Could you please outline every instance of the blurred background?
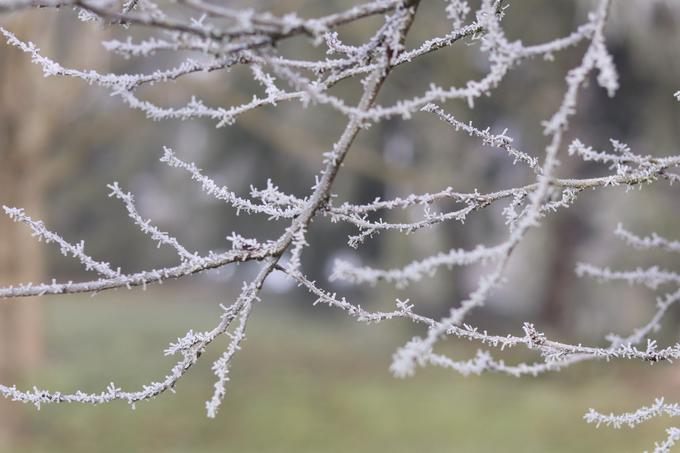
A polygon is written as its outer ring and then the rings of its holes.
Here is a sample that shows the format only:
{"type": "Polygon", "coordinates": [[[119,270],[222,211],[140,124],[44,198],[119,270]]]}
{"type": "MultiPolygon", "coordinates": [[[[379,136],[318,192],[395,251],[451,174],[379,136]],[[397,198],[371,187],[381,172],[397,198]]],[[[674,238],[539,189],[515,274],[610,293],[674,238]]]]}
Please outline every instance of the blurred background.
{"type": "MultiPolygon", "coordinates": [[[[580,365],[559,374],[529,380],[490,375],[465,378],[445,370],[427,369],[406,380],[393,379],[388,370],[392,352],[422,330],[403,321],[366,327],[327,307],[312,307],[310,297],[273,274],[251,319],[246,343],[234,361],[227,398],[216,421],[205,418],[204,402],[212,393],[211,360],[220,355],[220,343],[211,347],[209,356],[169,394],[131,409],[123,402],[100,407],[73,406],[31,407],[0,401],[0,452],[166,451],[170,452],[455,451],[642,451],[664,436],[665,421],[653,421],[634,431],[589,427],[581,418],[590,406],[606,412],[632,410],[662,394],[672,401],[680,398],[680,375],[672,366],[619,363],[580,365]]],[[[217,129],[212,121],[150,121],[103,90],[75,80],[45,77],[25,53],[0,45],[0,204],[21,207],[72,242],[84,240],[91,255],[129,272],[176,263],[173,250],[160,249],[129,222],[124,207],[108,197],[106,185],[114,181],[135,194],[141,214],[179,239],[190,251],[226,250],[231,231],[264,239],[277,237],[286,223],[241,214],[205,194],[182,173],[159,162],[163,146],[172,147],[181,159],[195,162],[219,183],[244,194],[270,179],[284,191],[305,197],[326,152],[339,135],[345,120],[327,108],[290,103],[247,113],[233,126],[217,129]]],[[[147,289],[87,296],[8,301],[0,304],[0,383],[70,392],[103,390],[110,381],[134,389],[163,375],[173,362],[161,350],[188,330],[208,329],[257,267],[243,265],[147,289]]],[[[653,232],[680,239],[678,189],[661,183],[628,192],[618,187],[582,194],[574,206],[551,217],[515,251],[506,285],[469,322],[494,332],[520,334],[524,320],[560,340],[603,345],[606,333],[625,333],[646,322],[654,311],[655,294],[645,289],[576,279],[573,269],[579,260],[619,269],[653,265],[680,268],[672,256],[632,252],[611,235],[619,221],[642,236],[653,232]]],[[[680,106],[672,94],[680,88],[680,3],[670,0],[614,2],[607,38],[620,75],[621,89],[613,99],[594,83],[585,89],[567,139],[578,137],[588,145],[607,150],[610,137],[629,144],[635,153],[658,155],[678,154],[680,106]]],[[[444,189],[491,191],[526,184],[533,178],[529,171],[424,112],[407,121],[392,119],[361,133],[335,186],[339,201],[363,202],[444,189]]],[[[388,309],[396,298],[409,299],[420,313],[439,317],[475,287],[483,267],[449,269],[401,291],[384,284],[366,289],[327,281],[336,258],[378,267],[396,267],[447,249],[497,243],[507,235],[500,205],[474,214],[463,224],[442,225],[410,235],[384,234],[368,240],[358,251],[346,245],[353,228],[320,220],[314,222],[303,267],[310,277],[369,309],[388,309]]],[[[557,55],[554,61],[532,60],[515,69],[494,93],[470,110],[463,102],[443,106],[458,119],[498,132],[507,129],[517,148],[542,158],[545,143],[540,122],[550,117],[562,99],[566,71],[579,63],[584,46],[557,55]]],[[[78,22],[70,11],[37,10],[3,15],[0,24],[65,66],[116,72],[147,72],[175,64],[186,55],[159,55],[143,61],[108,56],[100,41],[128,35],[78,22]]],[[[56,248],[36,242],[24,226],[0,217],[0,282],[4,285],[33,281],[90,279],[77,262],[61,256],[56,248]]],[[[424,92],[432,81],[445,87],[481,77],[489,66],[475,43],[467,42],[432,54],[395,70],[377,101],[386,104],[424,92]]],[[[531,44],[565,36],[583,21],[594,1],[511,1],[503,24],[509,37],[531,44]]],[[[226,73],[199,74],[174,83],[144,89],[143,96],[163,105],[183,105],[194,95],[217,107],[245,102],[259,89],[243,67],[226,73]]],[[[228,3],[311,17],[346,8],[358,1],[266,0],[228,3]]],[[[449,31],[442,0],[423,1],[406,46],[449,31]]],[[[559,175],[585,177],[607,174],[608,169],[571,159],[563,150],[559,175]]],[[[341,29],[341,38],[356,44],[372,34],[380,21],[369,19],[341,29]]],[[[324,55],[302,38],[284,42],[282,51],[307,59],[324,55]]],[[[678,341],[678,313],[671,313],[659,338],[665,343],[678,341]]],[[[477,345],[450,341],[442,347],[460,358],[474,356],[477,345]]],[[[357,83],[346,83],[335,90],[351,101],[358,96],[357,83]]],[[[391,213],[389,220],[409,219],[410,211],[391,213]]],[[[508,361],[531,359],[519,350],[508,361]]],[[[129,29],[131,36],[146,37],[148,31],[129,29]]]]}

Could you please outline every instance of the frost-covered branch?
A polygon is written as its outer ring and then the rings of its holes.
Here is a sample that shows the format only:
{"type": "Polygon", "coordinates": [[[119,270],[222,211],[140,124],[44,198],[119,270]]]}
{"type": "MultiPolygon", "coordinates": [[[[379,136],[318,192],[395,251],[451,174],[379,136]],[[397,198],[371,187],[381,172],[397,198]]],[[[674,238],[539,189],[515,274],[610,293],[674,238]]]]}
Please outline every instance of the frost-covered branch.
{"type": "Polygon", "coordinates": [[[189,252],[178,242],[176,238],[170,236],[151,224],[151,220],[146,220],[141,217],[134,203],[134,197],[131,193],[122,191],[117,182],[108,186],[111,190],[110,196],[117,198],[123,202],[128,212],[128,215],[139,228],[143,232],[148,235],[160,245],[167,245],[174,248],[183,261],[200,261],[201,259],[198,255],[189,252]]]}
{"type": "Polygon", "coordinates": [[[428,104],[421,110],[434,113],[454,127],[456,131],[461,130],[473,137],[481,139],[482,143],[489,146],[505,150],[513,159],[513,163],[520,161],[525,162],[533,171],[540,171],[538,160],[517,149],[512,146],[513,139],[506,135],[507,129],[500,134],[496,135],[491,134],[489,128],[481,130],[473,126],[472,123],[464,123],[454,118],[452,115],[448,114],[442,109],[434,104],[428,104]]]}
{"type": "Polygon", "coordinates": [[[644,250],[657,248],[662,250],[674,252],[680,252],[680,241],[666,239],[654,233],[650,236],[640,237],[630,232],[623,227],[621,223],[619,223],[614,234],[621,239],[633,247],[639,249],[644,250]]]}
{"type": "Polygon", "coordinates": [[[59,235],[47,229],[41,221],[35,221],[25,214],[24,210],[20,208],[11,208],[3,205],[4,212],[14,221],[23,223],[29,227],[33,232],[33,236],[48,243],[56,243],[60,248],[62,255],[66,256],[70,255],[77,259],[82,263],[86,270],[92,270],[104,277],[111,279],[115,279],[121,277],[120,268],[114,271],[108,263],[95,260],[84,252],[85,244],[81,241],[78,245],[73,245],[69,243],[59,235]]]}
{"type": "MultiPolygon", "coordinates": [[[[244,343],[248,322],[260,300],[260,291],[274,271],[284,274],[311,295],[315,305],[330,306],[361,322],[374,324],[401,318],[424,330],[395,352],[390,371],[401,377],[413,375],[419,366],[439,366],[468,376],[490,372],[519,377],[554,372],[585,361],[633,360],[654,363],[680,359],[680,344],[660,346],[654,338],[669,310],[680,301],[680,273],[657,266],[620,271],[579,263],[577,274],[609,282],[622,281],[662,290],[651,318],[626,335],[608,335],[606,346],[573,344],[551,339],[528,322],[522,326],[523,334],[493,334],[469,324],[469,314],[502,291],[513,252],[553,213],[569,208],[585,191],[679,181],[680,155],[636,150],[614,139],[609,150],[599,150],[585,144],[585,140],[568,136],[572,118],[578,114],[581,91],[591,78],[612,97],[619,87],[617,72],[604,39],[610,0],[599,0],[585,22],[564,36],[530,45],[508,39],[503,28],[507,1],[483,0],[475,11],[467,0],[447,0],[444,9],[450,28],[407,49],[404,42],[418,9],[419,0],[373,0],[322,17],[304,18],[296,13],[283,15],[198,0],[179,0],[168,10],[150,0],[109,1],[73,0],[0,0],[0,12],[48,8],[74,9],[81,20],[126,31],[143,27],[146,38],[104,41],[107,52],[143,62],[143,73],[107,73],[67,67],[12,31],[0,27],[6,43],[24,53],[48,76],[71,77],[105,90],[130,107],[155,120],[209,118],[220,128],[235,123],[246,113],[292,101],[339,113],[345,124],[339,137],[327,149],[310,191],[302,194],[286,193],[268,179],[265,187],[253,187],[245,194],[220,184],[207,172],[166,146],[161,161],[192,179],[205,194],[258,221],[278,220],[286,223],[274,236],[262,241],[233,232],[227,237],[232,249],[222,253],[190,251],[181,242],[140,215],[133,194],[123,191],[117,183],[109,185],[110,196],[123,202],[130,220],[155,243],[173,248],[181,261],[179,265],[129,274],[85,253],[83,242],[75,245],[26,215],[21,208],[4,208],[11,219],[26,224],[38,239],[57,244],[62,252],[98,274],[97,280],[74,282],[19,283],[0,289],[0,299],[53,294],[94,293],[110,289],[129,289],[181,278],[246,261],[260,267],[257,276],[243,286],[237,299],[216,317],[214,329],[197,333],[190,331],[165,351],[181,357],[166,376],[135,391],[125,391],[112,384],[100,393],[27,391],[0,384],[0,394],[7,398],[36,405],[66,402],[99,404],[119,399],[134,404],[171,390],[215,340],[225,335],[229,343],[213,365],[215,376],[214,391],[206,406],[209,417],[215,417],[225,396],[233,359],[244,343]],[[442,120],[481,144],[494,148],[531,170],[529,179],[514,186],[482,193],[473,188],[447,187],[432,193],[412,194],[360,203],[335,189],[335,181],[361,130],[392,117],[407,119],[429,112],[432,121],[442,120]],[[462,222],[486,209],[498,216],[508,231],[500,242],[442,251],[425,257],[410,257],[402,267],[383,269],[337,260],[330,280],[373,285],[382,282],[401,288],[455,267],[487,264],[475,288],[463,300],[450,302],[448,315],[440,319],[419,314],[417,302],[398,300],[385,311],[373,310],[321,286],[306,274],[305,255],[315,220],[324,219],[354,228],[347,244],[355,248],[382,232],[409,234],[449,222],[462,222]],[[456,119],[444,102],[459,100],[471,108],[479,98],[492,95],[512,70],[534,57],[552,60],[555,54],[580,45],[581,61],[565,75],[565,91],[552,116],[542,124],[545,149],[519,149],[506,130],[498,132],[456,119]],[[465,41],[469,41],[489,63],[486,74],[457,86],[426,85],[383,105],[375,103],[380,90],[395,68],[416,63],[417,59],[465,41]],[[181,82],[194,74],[212,72],[226,73],[235,67],[246,67],[255,92],[232,105],[214,105],[189,93],[180,105],[160,105],[146,98],[146,86],[181,82]],[[373,16],[383,21],[363,42],[350,44],[342,38],[341,27],[373,16]],[[292,37],[307,39],[326,53],[315,60],[292,55],[275,44],[292,37]],[[460,359],[441,354],[437,348],[444,338],[474,342],[482,348],[473,357],[460,359]],[[598,177],[558,174],[559,159],[564,158],[603,164],[598,177]],[[529,350],[536,357],[527,363],[509,363],[501,355],[515,346],[529,350]],[[346,98],[331,88],[346,80],[359,80],[360,92],[346,98]],[[174,57],[174,66],[161,68],[150,58],[160,52],[174,57]],[[414,214],[406,221],[394,220],[399,210],[414,214]]],[[[661,401],[630,414],[604,416],[592,410],[586,417],[589,422],[616,426],[632,425],[661,414],[676,416],[677,407],[661,401]]],[[[619,225],[614,234],[636,249],[680,252],[680,242],[655,235],[639,237],[619,225]]],[[[667,451],[680,437],[680,430],[672,428],[656,450],[667,451]]]]}
{"type": "MultiPolygon", "coordinates": [[[[38,236],[59,244],[64,252],[69,252],[90,268],[98,270],[108,278],[91,282],[35,285],[29,284],[1,289],[0,297],[11,297],[51,293],[94,292],[104,289],[142,285],[170,278],[178,278],[238,261],[263,260],[263,264],[257,277],[249,284],[245,285],[237,301],[225,311],[219,324],[211,331],[197,335],[191,332],[168,350],[169,353],[181,353],[183,358],[161,382],[151,383],[138,392],[125,392],[111,385],[101,394],[88,394],[81,392],[70,394],[53,393],[44,391],[22,392],[13,387],[0,386],[0,393],[11,399],[36,404],[64,402],[102,403],[118,399],[133,403],[154,397],[171,388],[198,359],[207,346],[219,336],[226,333],[233,320],[239,318],[238,324],[230,335],[231,341],[226,351],[212,366],[217,378],[214,395],[207,404],[208,416],[214,417],[225,394],[229,367],[233,357],[245,337],[246,323],[260,290],[286,250],[292,248],[292,268],[299,267],[301,249],[306,245],[305,234],[310,223],[329,198],[332,185],[342,163],[362,126],[361,119],[352,117],[340,138],[326,156],[325,165],[319,174],[311,195],[303,201],[281,193],[271,185],[264,191],[253,191],[263,204],[259,205],[237,195],[226,188],[219,187],[193,164],[180,161],[168,147],[162,160],[172,166],[184,169],[200,183],[205,192],[232,205],[238,210],[267,213],[272,217],[292,218],[291,224],[277,240],[261,244],[256,241],[232,235],[233,250],[221,255],[208,254],[205,258],[189,252],[174,238],[152,225],[137,212],[132,194],[123,192],[117,184],[110,185],[111,195],[123,201],[133,222],[160,244],[172,246],[184,260],[180,266],[127,275],[112,272],[105,263],[96,262],[82,252],[82,247],[71,246],[59,236],[46,230],[41,223],[34,222],[19,210],[8,210],[8,214],[28,224],[38,236]],[[279,206],[293,202],[292,211],[281,211],[279,206]]],[[[400,6],[394,2],[377,1],[372,5],[397,9],[387,19],[369,52],[378,64],[365,78],[363,93],[357,107],[360,111],[369,109],[389,72],[389,56],[401,50],[404,38],[413,20],[417,3],[400,6]]],[[[49,71],[90,81],[122,86],[129,90],[143,77],[130,77],[102,76],[98,74],[64,70],[59,65],[41,57],[33,44],[20,42],[9,32],[2,30],[10,43],[31,54],[36,62],[49,71]]],[[[271,96],[278,92],[271,79],[258,66],[254,71],[255,78],[264,84],[271,96]]],[[[367,15],[366,10],[359,7],[335,17],[338,23],[367,15]]],[[[122,19],[121,15],[89,9],[98,15],[122,19]]],[[[125,23],[140,23],[126,16],[125,23]]],[[[151,20],[143,25],[159,24],[151,20]]]]}

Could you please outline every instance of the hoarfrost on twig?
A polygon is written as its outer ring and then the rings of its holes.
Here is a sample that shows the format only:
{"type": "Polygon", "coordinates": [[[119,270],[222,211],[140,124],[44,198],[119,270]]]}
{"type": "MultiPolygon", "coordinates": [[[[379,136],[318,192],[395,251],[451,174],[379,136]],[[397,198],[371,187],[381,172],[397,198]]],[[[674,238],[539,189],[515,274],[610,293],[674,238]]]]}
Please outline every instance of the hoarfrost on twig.
{"type": "MultiPolygon", "coordinates": [[[[0,27],[7,44],[25,52],[46,76],[73,77],[109,91],[113,96],[154,120],[210,118],[220,127],[233,124],[243,113],[292,101],[323,106],[342,115],[347,123],[342,133],[328,149],[311,191],[302,196],[286,193],[268,179],[266,186],[242,195],[218,183],[193,163],[184,161],[166,146],[161,161],[186,173],[208,195],[227,203],[238,213],[257,214],[289,222],[278,237],[263,241],[231,233],[231,250],[221,254],[190,252],[180,241],[141,216],[132,195],[113,182],[110,195],[122,201],[132,222],[153,240],[175,250],[181,261],[179,265],[127,274],[85,253],[83,242],[73,245],[19,208],[4,208],[11,219],[26,224],[38,239],[57,244],[63,254],[71,256],[100,276],[97,280],[78,282],[24,283],[0,289],[0,299],[146,286],[249,260],[260,266],[257,276],[244,284],[239,297],[218,315],[214,329],[202,332],[189,331],[164,351],[181,357],[166,376],[135,391],[124,391],[112,383],[99,393],[62,393],[0,385],[3,397],[36,405],[67,402],[99,404],[121,399],[133,405],[172,389],[219,336],[229,337],[228,346],[212,366],[215,374],[214,393],[205,405],[209,417],[215,417],[225,395],[233,358],[245,340],[248,321],[259,300],[259,292],[272,272],[280,272],[307,291],[317,304],[330,306],[363,323],[377,323],[400,318],[417,324],[426,331],[396,350],[390,370],[398,377],[412,376],[419,366],[438,366],[466,375],[494,372],[518,377],[553,372],[583,361],[637,360],[652,363],[680,359],[680,345],[660,346],[650,336],[659,330],[667,310],[680,301],[680,274],[655,266],[624,271],[580,263],[576,273],[605,281],[624,281],[666,291],[656,298],[656,311],[648,322],[627,335],[608,335],[609,347],[563,343],[549,338],[530,323],[523,324],[524,335],[493,334],[466,323],[469,312],[482,306],[504,284],[509,258],[546,216],[569,207],[584,190],[621,186],[636,187],[658,181],[677,182],[680,178],[670,170],[680,166],[680,156],[654,157],[634,152],[628,145],[611,139],[611,151],[595,150],[576,137],[566,149],[568,157],[603,164],[605,174],[594,178],[558,177],[556,171],[571,118],[578,113],[579,93],[592,75],[610,97],[619,89],[618,75],[604,38],[610,0],[600,0],[585,22],[565,36],[530,46],[507,38],[503,28],[506,1],[484,0],[476,11],[465,0],[447,0],[444,8],[451,29],[406,49],[404,42],[418,7],[419,0],[372,0],[323,17],[305,18],[295,13],[281,16],[248,8],[240,9],[197,0],[183,0],[176,5],[184,14],[166,12],[151,0],[101,2],[89,0],[1,0],[0,12],[37,8],[75,7],[80,20],[95,21],[105,27],[144,27],[149,33],[144,40],[112,40],[102,43],[107,51],[129,58],[145,60],[158,53],[190,55],[174,67],[142,73],[116,74],[69,68],[43,54],[39,47],[0,27]],[[396,116],[406,120],[421,111],[430,112],[483,145],[500,149],[514,161],[531,169],[533,178],[522,185],[484,193],[444,188],[436,192],[356,203],[351,200],[335,203],[334,182],[358,133],[367,126],[396,116]],[[401,288],[448,268],[488,262],[492,265],[467,297],[451,304],[449,314],[440,320],[416,313],[417,303],[398,299],[388,311],[373,311],[327,290],[305,275],[303,252],[309,245],[307,238],[314,219],[321,216],[357,228],[347,243],[354,248],[381,232],[392,231],[408,234],[446,222],[463,222],[478,211],[503,202],[502,217],[508,231],[503,242],[437,253],[394,269],[385,270],[338,261],[331,277],[357,284],[385,282],[401,288]],[[580,63],[566,74],[566,90],[553,115],[541,125],[548,142],[543,152],[517,149],[507,131],[494,132],[457,119],[438,104],[460,99],[472,107],[478,98],[492,94],[514,68],[535,57],[552,60],[555,54],[581,44],[585,47],[580,63]],[[384,106],[375,102],[381,88],[393,69],[467,39],[473,41],[489,62],[487,74],[456,87],[431,85],[419,94],[384,106]],[[193,96],[182,106],[161,106],[143,98],[140,87],[177,81],[199,72],[223,72],[245,65],[262,93],[241,104],[215,107],[193,96]],[[312,61],[283,54],[276,43],[297,36],[308,37],[315,46],[325,46],[326,56],[312,61]],[[362,43],[350,45],[340,39],[339,27],[371,17],[384,18],[381,26],[362,43]],[[440,340],[447,336],[476,342],[483,346],[473,358],[455,359],[435,351],[440,340]],[[361,99],[353,106],[330,89],[349,78],[362,81],[361,99]],[[511,364],[491,353],[523,346],[537,355],[535,362],[511,364]],[[395,210],[421,208],[418,219],[397,223],[386,217],[395,210]],[[451,210],[440,212],[438,203],[448,201],[457,205],[451,210]]],[[[678,416],[678,406],[659,399],[654,405],[621,415],[604,415],[592,410],[585,417],[587,422],[614,426],[635,425],[658,415],[678,416]]],[[[639,237],[619,225],[614,234],[636,249],[680,252],[680,242],[657,235],[639,237]]],[[[670,428],[654,451],[668,451],[680,438],[679,428],[670,428]]]]}

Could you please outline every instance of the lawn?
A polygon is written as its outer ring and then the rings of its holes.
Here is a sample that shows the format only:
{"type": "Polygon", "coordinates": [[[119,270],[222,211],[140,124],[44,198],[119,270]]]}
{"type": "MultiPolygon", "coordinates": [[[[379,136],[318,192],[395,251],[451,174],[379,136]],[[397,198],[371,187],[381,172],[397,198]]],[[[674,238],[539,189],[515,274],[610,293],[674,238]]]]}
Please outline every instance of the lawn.
{"type": "MultiPolygon", "coordinates": [[[[663,437],[667,420],[653,421],[636,430],[588,426],[581,418],[589,407],[616,411],[635,408],[664,392],[672,400],[678,389],[669,370],[624,364],[612,367],[595,364],[572,369],[566,373],[534,379],[518,379],[492,375],[466,378],[443,370],[423,370],[408,380],[393,379],[387,371],[392,352],[413,334],[404,324],[366,326],[337,318],[329,309],[319,307],[313,315],[266,298],[253,314],[248,339],[234,362],[228,396],[216,420],[205,418],[204,402],[212,391],[211,358],[218,356],[220,344],[177,388],[177,392],[137,406],[133,411],[125,402],[99,407],[73,405],[44,407],[39,412],[29,406],[17,407],[23,422],[18,442],[6,451],[17,452],[319,452],[599,452],[640,451],[653,448],[653,442],[663,437]]],[[[144,293],[109,293],[91,297],[45,299],[49,352],[44,367],[25,383],[68,392],[77,388],[89,391],[102,390],[110,381],[129,389],[161,377],[173,362],[159,352],[187,329],[208,328],[218,311],[216,296],[167,287],[144,293]]],[[[457,348],[462,354],[474,354],[474,350],[457,348]]]]}

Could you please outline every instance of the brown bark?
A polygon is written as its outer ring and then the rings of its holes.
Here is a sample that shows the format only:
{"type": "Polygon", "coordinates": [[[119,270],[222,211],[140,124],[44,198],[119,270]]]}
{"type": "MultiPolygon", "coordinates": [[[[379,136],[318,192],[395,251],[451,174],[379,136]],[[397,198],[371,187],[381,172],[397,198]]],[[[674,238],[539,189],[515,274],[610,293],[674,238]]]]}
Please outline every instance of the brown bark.
{"type": "MultiPolygon", "coordinates": [[[[37,368],[44,355],[44,344],[41,307],[40,302],[33,297],[22,301],[6,301],[0,304],[0,380],[3,384],[12,383],[19,383],[24,376],[37,368]]],[[[42,280],[44,275],[43,261],[39,244],[25,229],[2,216],[0,222],[0,284],[6,284],[42,280]]],[[[3,164],[0,168],[0,191],[3,201],[25,206],[30,212],[41,213],[41,201],[34,188],[28,188],[26,182],[30,180],[30,165],[20,159],[13,159],[2,158],[3,164]]],[[[18,407],[9,401],[0,400],[0,445],[13,441],[21,431],[22,419],[18,407]]]]}
{"type": "MultiPolygon", "coordinates": [[[[35,368],[40,362],[43,353],[42,349],[40,313],[38,300],[28,299],[24,301],[7,301],[0,306],[0,376],[7,376],[12,368],[14,373],[22,374],[35,368]]],[[[0,284],[4,285],[22,282],[37,282],[43,280],[44,270],[40,244],[30,234],[24,226],[13,222],[5,216],[0,216],[0,284]]],[[[22,158],[17,159],[3,158],[3,164],[0,170],[0,191],[3,203],[26,207],[27,211],[38,218],[42,213],[41,190],[30,183],[32,163],[22,158]]]]}
{"type": "MultiPolygon", "coordinates": [[[[0,52],[0,112],[0,204],[25,208],[34,218],[43,218],[43,180],[40,163],[53,132],[49,117],[54,115],[49,105],[41,105],[40,93],[34,90],[39,81],[36,72],[28,70],[30,63],[24,56],[12,49],[2,48],[0,52]]],[[[38,367],[44,355],[44,344],[41,305],[38,300],[33,298],[20,301],[5,301],[0,304],[0,381],[4,384],[21,382],[22,378],[38,367]]],[[[0,217],[0,285],[42,281],[44,277],[44,266],[41,244],[33,238],[24,225],[14,223],[3,213],[0,217]]],[[[12,403],[2,400],[0,404],[0,445],[11,443],[21,430],[22,423],[20,413],[12,403]]],[[[41,30],[40,35],[49,34],[50,23],[46,19],[29,21],[16,21],[9,26],[19,32],[41,30]]]]}
{"type": "Polygon", "coordinates": [[[553,237],[550,242],[554,248],[550,253],[550,257],[547,265],[547,272],[544,286],[543,301],[541,312],[541,319],[556,329],[564,329],[569,299],[572,295],[568,290],[575,277],[574,271],[575,253],[582,236],[583,225],[574,214],[570,213],[556,221],[551,234],[553,237]]]}
{"type": "MultiPolygon", "coordinates": [[[[51,183],[60,179],[63,174],[78,168],[82,151],[87,149],[86,144],[98,135],[102,128],[87,134],[70,129],[71,125],[80,114],[77,106],[85,85],[79,81],[60,78],[44,79],[41,68],[32,63],[27,55],[19,50],[8,46],[0,46],[0,161],[0,204],[24,208],[33,219],[45,219],[44,198],[51,183]],[[61,154],[57,148],[59,142],[65,147],[73,145],[78,149],[61,154]]],[[[45,351],[44,330],[42,324],[41,301],[33,299],[0,301],[0,383],[9,384],[20,383],[23,377],[35,370],[42,362],[45,351]]],[[[35,239],[25,225],[16,224],[0,212],[0,285],[45,281],[44,255],[44,245],[35,239]]],[[[29,12],[3,25],[22,39],[37,42],[44,54],[54,56],[57,49],[63,58],[64,50],[95,68],[108,65],[108,55],[102,52],[100,41],[96,39],[78,39],[70,28],[68,49],[58,47],[56,16],[33,14],[29,12]]],[[[16,406],[0,398],[0,448],[17,437],[21,430],[21,421],[16,406]]]]}

